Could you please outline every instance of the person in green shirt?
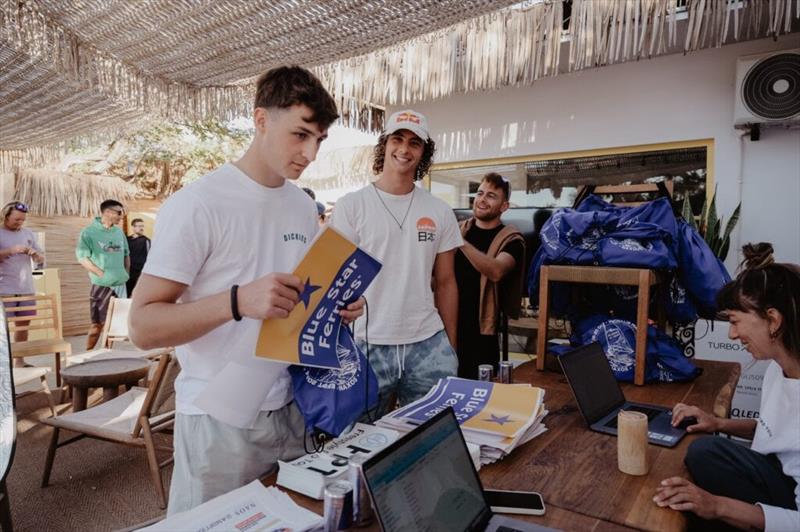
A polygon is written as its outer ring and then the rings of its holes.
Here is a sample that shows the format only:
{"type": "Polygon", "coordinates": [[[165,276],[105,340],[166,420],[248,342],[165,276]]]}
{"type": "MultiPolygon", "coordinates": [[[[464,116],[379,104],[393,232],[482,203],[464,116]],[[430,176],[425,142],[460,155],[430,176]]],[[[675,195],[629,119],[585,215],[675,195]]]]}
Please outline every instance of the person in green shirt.
{"type": "Polygon", "coordinates": [[[90,295],[90,310],[91,324],[87,339],[87,350],[94,349],[103,327],[111,297],[127,297],[126,288],[130,267],[129,249],[126,236],[118,225],[123,217],[124,206],[116,200],[106,200],[100,204],[101,216],[95,218],[93,222],[81,231],[76,248],[76,256],[81,265],[88,271],[91,284],[90,295]]]}

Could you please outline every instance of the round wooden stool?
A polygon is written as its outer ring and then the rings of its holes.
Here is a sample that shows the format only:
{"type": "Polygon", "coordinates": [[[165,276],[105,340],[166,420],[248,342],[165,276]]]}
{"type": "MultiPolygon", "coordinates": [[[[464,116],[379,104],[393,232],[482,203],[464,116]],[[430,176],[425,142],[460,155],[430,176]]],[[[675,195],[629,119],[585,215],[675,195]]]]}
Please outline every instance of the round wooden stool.
{"type": "Polygon", "coordinates": [[[118,396],[120,385],[125,385],[128,389],[147,376],[150,364],[149,360],[142,358],[117,358],[85,362],[69,366],[61,370],[63,382],[72,387],[72,395],[73,411],[78,411],[86,409],[89,388],[103,387],[103,400],[107,401],[118,396]]]}

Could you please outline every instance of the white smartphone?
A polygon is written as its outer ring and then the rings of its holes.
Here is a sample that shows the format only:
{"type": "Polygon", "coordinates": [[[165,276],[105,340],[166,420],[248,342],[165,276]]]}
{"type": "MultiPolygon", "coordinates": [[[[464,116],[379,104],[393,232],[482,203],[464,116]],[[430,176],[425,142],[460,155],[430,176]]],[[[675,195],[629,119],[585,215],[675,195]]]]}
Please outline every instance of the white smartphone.
{"type": "Polygon", "coordinates": [[[531,515],[542,515],[546,512],[543,500],[539,493],[528,491],[518,491],[492,490],[486,489],[484,491],[489,504],[492,511],[496,513],[524,514],[531,515]]]}

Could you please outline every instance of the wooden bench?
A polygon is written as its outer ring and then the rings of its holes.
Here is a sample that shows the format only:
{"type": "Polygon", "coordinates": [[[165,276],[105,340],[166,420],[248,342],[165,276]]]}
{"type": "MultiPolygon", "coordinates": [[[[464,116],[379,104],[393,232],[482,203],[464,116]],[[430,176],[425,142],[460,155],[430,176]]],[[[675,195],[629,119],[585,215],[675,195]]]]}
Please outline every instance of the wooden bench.
{"type": "Polygon", "coordinates": [[[7,296],[0,298],[5,303],[30,303],[23,306],[7,307],[6,311],[9,328],[9,335],[12,340],[11,351],[13,358],[21,358],[53,353],[55,357],[55,370],[57,386],[61,387],[61,357],[71,355],[71,344],[62,338],[61,327],[58,305],[55,295],[49,294],[35,294],[37,295],[7,296]],[[50,338],[13,342],[14,332],[35,331],[47,332],[50,338]],[[28,316],[19,316],[15,314],[24,311],[35,311],[36,315],[28,316]]]}

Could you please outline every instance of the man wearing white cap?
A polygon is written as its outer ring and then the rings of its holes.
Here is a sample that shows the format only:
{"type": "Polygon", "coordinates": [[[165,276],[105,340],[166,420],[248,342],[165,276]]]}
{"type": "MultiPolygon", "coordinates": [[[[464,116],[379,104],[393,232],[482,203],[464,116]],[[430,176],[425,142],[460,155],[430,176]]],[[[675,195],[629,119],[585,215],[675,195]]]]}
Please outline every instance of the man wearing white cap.
{"type": "Polygon", "coordinates": [[[342,198],[336,203],[331,225],[384,264],[381,271],[365,293],[368,304],[367,317],[356,322],[356,336],[362,349],[367,352],[380,384],[381,400],[378,415],[382,415],[398,404],[403,405],[422,397],[441,378],[457,375],[458,362],[455,349],[457,322],[458,292],[454,272],[454,251],[463,244],[455,216],[449,206],[415,183],[429,171],[435,149],[425,116],[413,110],[402,110],[391,115],[374,151],[373,170],[378,177],[375,182],[342,198]]]}

